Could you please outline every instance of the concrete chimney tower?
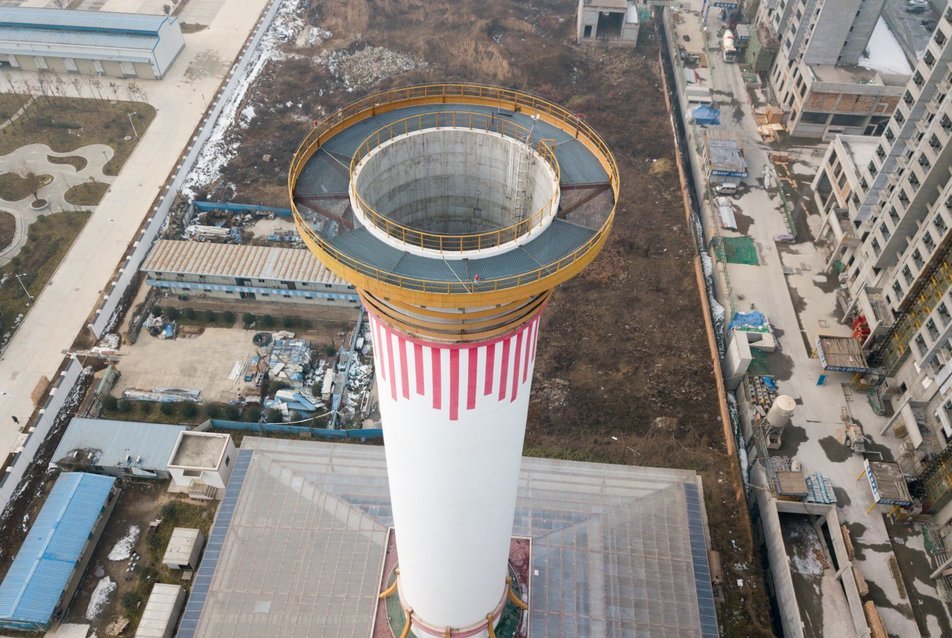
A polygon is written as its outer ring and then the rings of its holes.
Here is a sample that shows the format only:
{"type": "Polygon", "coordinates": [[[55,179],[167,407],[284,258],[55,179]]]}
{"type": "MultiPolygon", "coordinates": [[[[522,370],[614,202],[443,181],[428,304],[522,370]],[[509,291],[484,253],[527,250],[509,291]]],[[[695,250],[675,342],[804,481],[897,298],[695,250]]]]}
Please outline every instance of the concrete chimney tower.
{"type": "Polygon", "coordinates": [[[578,116],[533,96],[497,88],[469,85],[412,87],[366,98],[322,120],[303,142],[290,168],[289,193],[301,237],[324,266],[355,286],[369,314],[399,564],[396,590],[414,636],[493,636],[510,594],[508,562],[524,434],[542,312],[555,286],[578,274],[601,250],[611,226],[619,187],[617,169],[608,148],[578,116]]]}

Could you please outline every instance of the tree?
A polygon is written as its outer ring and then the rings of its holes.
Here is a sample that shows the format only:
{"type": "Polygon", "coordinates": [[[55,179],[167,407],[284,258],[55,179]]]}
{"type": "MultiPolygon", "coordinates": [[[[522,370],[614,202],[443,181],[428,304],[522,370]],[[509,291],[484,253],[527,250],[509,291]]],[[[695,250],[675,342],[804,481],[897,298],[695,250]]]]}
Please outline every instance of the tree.
{"type": "Polygon", "coordinates": [[[154,305],[151,310],[150,313],[153,317],[160,317],[162,314],[162,307],[158,305],[154,305]]]}
{"type": "Polygon", "coordinates": [[[277,410],[269,409],[266,414],[266,419],[268,423],[279,423],[283,420],[281,412],[277,410]]]}
{"type": "Polygon", "coordinates": [[[216,323],[217,317],[216,313],[212,310],[205,310],[205,318],[206,322],[212,324],[216,323]]]}
{"type": "Polygon", "coordinates": [[[294,327],[295,321],[294,317],[290,316],[285,316],[282,321],[282,324],[285,329],[290,329],[294,327]]]}
{"type": "Polygon", "coordinates": [[[182,416],[188,419],[195,418],[198,414],[198,407],[195,403],[191,402],[186,402],[182,404],[181,412],[182,416]]]}
{"type": "Polygon", "coordinates": [[[174,321],[178,319],[180,314],[177,308],[170,307],[165,310],[166,317],[170,321],[174,321]]]}
{"type": "Polygon", "coordinates": [[[247,406],[242,415],[242,420],[246,422],[259,422],[261,417],[262,412],[260,408],[256,406],[247,406]]]}
{"type": "Polygon", "coordinates": [[[271,328],[275,326],[275,321],[274,317],[269,314],[265,314],[262,318],[262,325],[267,328],[271,328]]]}
{"type": "Polygon", "coordinates": [[[34,197],[34,202],[39,201],[38,191],[45,185],[43,178],[30,170],[24,170],[20,176],[25,181],[25,186],[34,197]]]}
{"type": "Polygon", "coordinates": [[[224,414],[226,419],[234,421],[240,417],[240,410],[237,405],[230,404],[225,407],[224,414]]]}
{"type": "Polygon", "coordinates": [[[118,401],[117,398],[111,395],[106,395],[102,401],[102,407],[107,411],[113,411],[117,409],[117,405],[118,401]]]}
{"type": "Polygon", "coordinates": [[[196,316],[195,310],[191,307],[187,307],[183,309],[182,313],[185,319],[190,320],[194,320],[196,316]]]}
{"type": "Polygon", "coordinates": [[[153,404],[148,401],[141,401],[137,403],[138,412],[144,415],[147,415],[151,413],[153,408],[153,404]]]}
{"type": "Polygon", "coordinates": [[[116,404],[116,407],[120,412],[127,413],[131,412],[133,406],[132,406],[131,402],[125,399],[119,399],[116,404]]]}
{"type": "Polygon", "coordinates": [[[222,410],[220,404],[214,403],[210,403],[205,406],[205,413],[208,418],[212,419],[216,419],[221,416],[222,410]]]}
{"type": "Polygon", "coordinates": [[[172,416],[176,414],[178,410],[178,403],[162,403],[160,409],[162,413],[168,416],[172,416]]]}
{"type": "Polygon", "coordinates": [[[235,323],[236,319],[235,313],[231,311],[226,311],[222,314],[225,325],[231,326],[235,323]]]}
{"type": "Polygon", "coordinates": [[[242,316],[242,320],[245,326],[251,326],[255,321],[255,315],[249,312],[245,312],[242,316]]]}

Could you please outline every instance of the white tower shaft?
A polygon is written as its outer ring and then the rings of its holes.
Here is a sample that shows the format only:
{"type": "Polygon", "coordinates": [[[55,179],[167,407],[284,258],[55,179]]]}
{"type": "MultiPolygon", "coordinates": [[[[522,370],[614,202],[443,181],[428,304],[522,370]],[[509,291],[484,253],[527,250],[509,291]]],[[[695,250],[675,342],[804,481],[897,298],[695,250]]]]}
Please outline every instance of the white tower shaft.
{"type": "Polygon", "coordinates": [[[399,588],[403,606],[413,608],[416,634],[444,635],[445,628],[462,629],[486,622],[486,614],[499,614],[506,595],[506,576],[519,474],[539,323],[538,313],[509,334],[492,341],[462,344],[442,344],[410,338],[371,315],[375,366],[400,567],[399,588]]]}

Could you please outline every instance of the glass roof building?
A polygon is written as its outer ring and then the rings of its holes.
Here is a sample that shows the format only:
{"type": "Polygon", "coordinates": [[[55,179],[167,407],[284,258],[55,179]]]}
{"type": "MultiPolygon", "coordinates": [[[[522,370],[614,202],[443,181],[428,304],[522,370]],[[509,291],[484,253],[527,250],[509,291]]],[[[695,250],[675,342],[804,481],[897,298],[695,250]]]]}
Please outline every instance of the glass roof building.
{"type": "MultiPolygon", "coordinates": [[[[378,447],[245,437],[178,632],[179,638],[251,637],[263,635],[361,637],[371,636],[391,517],[384,450],[378,447]]],[[[707,553],[709,538],[699,478],[691,471],[525,458],[522,464],[513,535],[531,538],[529,637],[538,638],[573,636],[636,637],[716,637],[718,633],[707,553]]]]}

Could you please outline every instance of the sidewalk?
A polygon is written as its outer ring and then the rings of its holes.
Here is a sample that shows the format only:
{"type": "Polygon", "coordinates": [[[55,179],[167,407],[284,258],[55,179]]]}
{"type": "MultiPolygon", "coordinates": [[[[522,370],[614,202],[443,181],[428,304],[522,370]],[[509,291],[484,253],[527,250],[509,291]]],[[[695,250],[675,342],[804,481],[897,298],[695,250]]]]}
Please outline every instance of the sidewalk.
{"type": "MultiPolygon", "coordinates": [[[[263,9],[268,0],[221,0],[223,5],[207,28],[185,35],[185,48],[166,77],[160,81],[134,80],[146,93],[145,100],[156,108],[158,113],[119,175],[28,315],[0,360],[0,451],[11,450],[20,434],[12,416],[24,423],[33,411],[31,394],[42,376],[52,377],[101,294],[108,286],[110,277],[149,212],[151,204],[177,163],[181,153],[263,9]]],[[[22,87],[25,80],[36,81],[28,73],[10,72],[8,76],[16,86],[22,87]]],[[[120,95],[125,93],[129,80],[109,79],[118,85],[120,95]]],[[[77,94],[75,86],[65,83],[67,94],[76,97],[90,97],[77,94]]]]}
{"type": "MultiPolygon", "coordinates": [[[[837,494],[839,519],[849,525],[858,550],[855,560],[869,584],[888,633],[906,637],[921,636],[911,604],[890,568],[893,547],[881,512],[872,506],[872,495],[865,479],[856,480],[863,472],[863,456],[853,454],[835,440],[836,431],[842,428],[841,411],[845,406],[876,443],[871,447],[890,459],[891,451],[899,451],[899,442],[891,436],[877,435],[886,420],[874,414],[865,396],[852,394],[849,374],[830,372],[825,385],[816,385],[823,370],[812,354],[817,334],[845,336],[852,332],[835,317],[835,291],[837,282],[822,275],[826,259],[802,231],[794,244],[775,243],[773,237],[790,232],[776,185],[778,180],[768,156],[773,150],[760,139],[739,64],[723,64],[717,38],[722,26],[717,10],[710,10],[703,36],[699,0],[692,0],[689,11],[682,11],[675,40],[692,53],[700,53],[703,42],[709,68],[697,69],[704,76],[721,111],[721,123],[717,128],[740,137],[750,172],[743,194],[731,200],[739,210],[738,225],[755,243],[760,265],[717,264],[729,281],[722,304],[737,311],[759,310],[766,315],[779,337],[783,352],[770,355],[771,372],[778,380],[780,393],[793,396],[799,403],[791,424],[785,429],[782,453],[801,461],[804,475],[819,471],[831,479],[837,494]]],[[[825,579],[823,593],[815,598],[817,609],[802,609],[810,603],[800,598],[801,614],[816,614],[823,629],[833,635],[841,625],[852,635],[853,627],[833,592],[827,591],[825,579]]],[[[941,602],[926,576],[917,573],[915,603],[934,612],[928,619],[929,636],[940,635],[950,621],[948,607],[941,602]]],[[[818,164],[824,143],[782,150],[796,157],[794,170],[804,175],[818,164]]],[[[719,229],[719,221],[706,200],[704,224],[708,239],[715,235],[740,237],[740,232],[719,229]]],[[[923,537],[916,533],[898,541],[904,548],[924,552],[923,537]]],[[[703,136],[703,129],[688,124],[689,135],[703,136]]],[[[815,215],[807,220],[816,232],[821,219],[815,215]]],[[[688,144],[694,153],[702,142],[697,137],[688,144]]]]}

